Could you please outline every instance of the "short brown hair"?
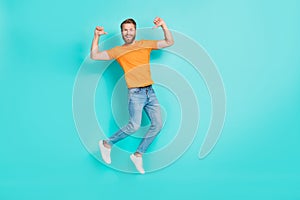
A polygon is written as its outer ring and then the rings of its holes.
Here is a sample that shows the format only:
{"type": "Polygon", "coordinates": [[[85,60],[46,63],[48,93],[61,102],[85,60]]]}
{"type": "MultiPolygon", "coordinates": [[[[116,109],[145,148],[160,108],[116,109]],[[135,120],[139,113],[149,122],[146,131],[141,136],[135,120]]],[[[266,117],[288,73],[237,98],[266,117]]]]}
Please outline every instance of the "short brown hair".
{"type": "Polygon", "coordinates": [[[120,27],[122,31],[123,24],[128,24],[126,23],[130,24],[133,24],[136,30],[136,22],[131,18],[129,18],[125,20],[121,23],[120,27]]]}

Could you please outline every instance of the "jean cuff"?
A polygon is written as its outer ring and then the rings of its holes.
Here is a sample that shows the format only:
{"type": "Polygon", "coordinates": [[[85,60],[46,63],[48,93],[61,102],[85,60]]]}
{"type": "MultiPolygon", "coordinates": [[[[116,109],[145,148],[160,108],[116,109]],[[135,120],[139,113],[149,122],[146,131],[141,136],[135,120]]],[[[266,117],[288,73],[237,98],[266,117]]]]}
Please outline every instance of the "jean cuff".
{"type": "Polygon", "coordinates": [[[108,139],[109,140],[104,140],[105,142],[111,146],[114,144],[108,139]]]}

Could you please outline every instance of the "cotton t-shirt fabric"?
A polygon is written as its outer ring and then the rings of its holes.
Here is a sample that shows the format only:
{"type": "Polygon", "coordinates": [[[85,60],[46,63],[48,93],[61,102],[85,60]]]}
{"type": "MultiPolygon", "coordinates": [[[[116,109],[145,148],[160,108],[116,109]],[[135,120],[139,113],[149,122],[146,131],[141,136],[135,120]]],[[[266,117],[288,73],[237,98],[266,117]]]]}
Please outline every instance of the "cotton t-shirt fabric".
{"type": "Polygon", "coordinates": [[[118,46],[106,51],[111,59],[116,59],[123,69],[124,70],[126,83],[128,88],[142,87],[150,85],[154,83],[151,77],[150,64],[150,54],[153,49],[157,49],[157,40],[142,40],[138,41],[135,41],[135,43],[130,45],[122,46],[118,46]]]}

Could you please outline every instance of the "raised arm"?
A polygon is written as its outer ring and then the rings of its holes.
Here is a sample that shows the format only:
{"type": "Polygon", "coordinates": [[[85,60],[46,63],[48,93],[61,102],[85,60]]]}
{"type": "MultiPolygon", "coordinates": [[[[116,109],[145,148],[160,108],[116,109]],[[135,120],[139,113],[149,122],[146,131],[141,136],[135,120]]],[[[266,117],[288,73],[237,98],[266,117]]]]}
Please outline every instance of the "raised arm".
{"type": "Polygon", "coordinates": [[[98,42],[99,44],[99,39],[101,35],[107,34],[107,32],[105,32],[103,27],[97,26],[95,29],[94,33],[94,37],[92,43],[90,54],[90,58],[94,60],[110,60],[110,58],[107,52],[105,51],[100,51],[99,49],[98,42]]]}
{"type": "Polygon", "coordinates": [[[174,44],[174,40],[172,35],[166,24],[162,18],[158,17],[156,17],[153,22],[154,22],[155,26],[155,28],[159,27],[160,26],[162,27],[164,34],[164,38],[165,36],[164,40],[159,40],[157,45],[159,49],[162,48],[168,47],[174,44]]]}

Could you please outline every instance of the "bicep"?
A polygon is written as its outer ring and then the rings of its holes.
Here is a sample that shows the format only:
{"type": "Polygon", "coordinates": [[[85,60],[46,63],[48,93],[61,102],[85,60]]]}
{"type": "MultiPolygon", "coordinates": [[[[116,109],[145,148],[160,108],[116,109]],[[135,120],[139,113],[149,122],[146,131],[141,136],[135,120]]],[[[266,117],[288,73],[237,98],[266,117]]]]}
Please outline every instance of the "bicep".
{"type": "Polygon", "coordinates": [[[112,59],[107,52],[108,51],[100,51],[102,52],[97,52],[96,54],[92,56],[92,59],[97,60],[111,60],[112,59]]]}
{"type": "Polygon", "coordinates": [[[166,40],[159,40],[157,43],[157,48],[159,49],[171,46],[166,40]]]}

